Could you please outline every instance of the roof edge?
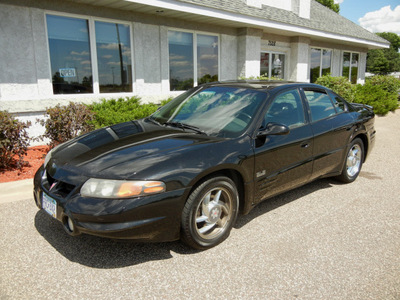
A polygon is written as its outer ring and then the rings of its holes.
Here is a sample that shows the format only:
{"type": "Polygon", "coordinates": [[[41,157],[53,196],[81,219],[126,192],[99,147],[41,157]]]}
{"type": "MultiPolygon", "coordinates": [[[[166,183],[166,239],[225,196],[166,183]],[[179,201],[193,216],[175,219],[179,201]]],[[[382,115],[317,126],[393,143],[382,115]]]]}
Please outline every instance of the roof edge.
{"type": "Polygon", "coordinates": [[[342,35],[334,33],[302,26],[289,24],[236,13],[227,11],[223,11],[206,6],[201,6],[190,3],[186,3],[173,0],[125,0],[129,2],[152,6],[189,13],[230,21],[232,21],[252,26],[266,28],[271,28],[277,30],[288,31],[302,36],[317,37],[358,44],[370,49],[389,48],[391,43],[382,43],[371,40],[342,35]]]}

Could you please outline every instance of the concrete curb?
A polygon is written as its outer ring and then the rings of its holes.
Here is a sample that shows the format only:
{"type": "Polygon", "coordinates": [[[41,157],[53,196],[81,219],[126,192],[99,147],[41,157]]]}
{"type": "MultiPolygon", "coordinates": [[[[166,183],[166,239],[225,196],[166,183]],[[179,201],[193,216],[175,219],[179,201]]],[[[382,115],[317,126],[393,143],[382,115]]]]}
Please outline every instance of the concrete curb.
{"type": "Polygon", "coordinates": [[[22,200],[33,199],[33,179],[28,179],[24,180],[14,181],[12,182],[0,183],[0,204],[22,200]]]}

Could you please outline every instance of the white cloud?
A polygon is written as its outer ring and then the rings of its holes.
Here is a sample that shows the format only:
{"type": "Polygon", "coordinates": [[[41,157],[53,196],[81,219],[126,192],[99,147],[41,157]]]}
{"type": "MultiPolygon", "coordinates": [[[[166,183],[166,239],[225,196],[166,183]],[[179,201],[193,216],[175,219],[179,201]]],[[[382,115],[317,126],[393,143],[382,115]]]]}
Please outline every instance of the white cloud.
{"type": "Polygon", "coordinates": [[[79,52],[73,51],[72,50],[70,54],[72,55],[85,56],[89,55],[89,52],[85,51],[79,52]]]}
{"type": "Polygon", "coordinates": [[[215,54],[204,54],[200,56],[200,60],[213,60],[217,59],[217,55],[215,54]]]}
{"type": "Polygon", "coordinates": [[[392,10],[390,5],[382,7],[380,10],[366,13],[363,17],[358,20],[361,26],[368,30],[372,32],[392,32],[400,35],[400,4],[392,10]]]}
{"type": "Polygon", "coordinates": [[[334,0],[335,5],[336,4],[340,4],[343,3],[344,0],[334,0]]]}
{"type": "Polygon", "coordinates": [[[171,67],[187,67],[191,65],[192,64],[188,61],[171,61],[170,64],[171,67]]]}
{"type": "Polygon", "coordinates": [[[120,62],[108,62],[107,65],[116,66],[120,66],[120,62]]]}

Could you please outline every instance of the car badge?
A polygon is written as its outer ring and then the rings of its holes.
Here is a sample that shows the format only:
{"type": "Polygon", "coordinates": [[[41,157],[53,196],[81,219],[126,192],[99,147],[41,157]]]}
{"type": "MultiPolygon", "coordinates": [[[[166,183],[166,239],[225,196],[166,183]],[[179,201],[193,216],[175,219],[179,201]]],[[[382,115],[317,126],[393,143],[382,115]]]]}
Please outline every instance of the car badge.
{"type": "Polygon", "coordinates": [[[56,180],[55,183],[54,181],[52,185],[51,185],[49,190],[51,191],[55,186],[56,186],[57,182],[56,180]]]}

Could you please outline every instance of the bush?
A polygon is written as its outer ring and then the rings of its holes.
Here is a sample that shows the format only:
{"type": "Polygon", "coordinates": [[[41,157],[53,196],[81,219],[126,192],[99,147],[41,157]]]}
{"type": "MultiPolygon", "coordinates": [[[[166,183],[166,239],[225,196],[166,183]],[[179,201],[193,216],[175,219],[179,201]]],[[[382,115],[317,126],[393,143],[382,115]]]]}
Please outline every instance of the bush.
{"type": "Polygon", "coordinates": [[[379,85],[374,85],[368,82],[364,85],[357,85],[356,89],[354,102],[359,103],[365,104],[369,105],[373,107],[375,113],[381,115],[386,115],[390,111],[395,111],[398,107],[397,96],[393,93],[389,93],[383,86],[379,85]]]}
{"type": "Polygon", "coordinates": [[[25,154],[26,155],[29,144],[30,139],[27,134],[26,129],[32,124],[29,122],[25,123],[17,120],[9,113],[5,111],[0,111],[0,169],[15,168],[20,169],[24,166],[28,164],[24,159],[25,154]]]}
{"type": "MultiPolygon", "coordinates": [[[[95,103],[88,106],[90,110],[94,112],[95,114],[94,120],[91,123],[97,128],[114,125],[114,124],[142,118],[146,117],[156,111],[159,105],[152,103],[144,104],[140,104],[140,98],[136,97],[127,98],[123,98],[108,100],[103,99],[100,103],[95,103]]],[[[162,101],[161,105],[165,105],[165,104],[172,99],[162,101]]]]}
{"type": "Polygon", "coordinates": [[[343,77],[334,77],[327,75],[325,76],[319,77],[315,83],[326,87],[331,89],[332,90],[340,96],[350,102],[354,101],[356,86],[350,83],[350,82],[347,78],[343,77]]]}
{"type": "Polygon", "coordinates": [[[400,79],[398,79],[392,76],[388,76],[378,75],[366,79],[366,82],[371,84],[374,85],[379,85],[385,90],[390,93],[397,94],[400,89],[400,79]]]}
{"type": "Polygon", "coordinates": [[[46,138],[50,139],[49,145],[51,148],[59,144],[69,140],[81,134],[86,133],[94,129],[94,125],[90,124],[94,117],[94,113],[89,110],[86,105],[71,102],[66,106],[62,106],[58,105],[52,108],[47,108],[46,113],[48,116],[47,120],[37,120],[41,125],[45,127],[45,134],[39,137],[40,141],[46,138]]]}

